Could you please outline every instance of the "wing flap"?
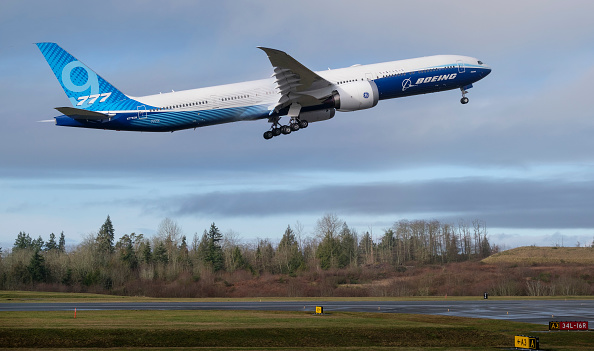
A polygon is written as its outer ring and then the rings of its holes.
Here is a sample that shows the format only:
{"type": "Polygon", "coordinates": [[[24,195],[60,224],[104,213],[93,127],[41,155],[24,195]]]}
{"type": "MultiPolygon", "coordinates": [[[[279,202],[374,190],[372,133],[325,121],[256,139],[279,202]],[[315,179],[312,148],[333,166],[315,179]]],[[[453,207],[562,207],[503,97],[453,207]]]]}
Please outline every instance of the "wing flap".
{"type": "Polygon", "coordinates": [[[308,92],[317,90],[332,86],[332,83],[328,81],[309,69],[289,55],[282,51],[274,49],[262,47],[258,47],[266,53],[274,69],[273,77],[281,95],[281,97],[276,105],[271,106],[271,111],[277,112],[281,109],[290,105],[295,102],[305,106],[319,104],[318,100],[308,95],[308,92]]]}

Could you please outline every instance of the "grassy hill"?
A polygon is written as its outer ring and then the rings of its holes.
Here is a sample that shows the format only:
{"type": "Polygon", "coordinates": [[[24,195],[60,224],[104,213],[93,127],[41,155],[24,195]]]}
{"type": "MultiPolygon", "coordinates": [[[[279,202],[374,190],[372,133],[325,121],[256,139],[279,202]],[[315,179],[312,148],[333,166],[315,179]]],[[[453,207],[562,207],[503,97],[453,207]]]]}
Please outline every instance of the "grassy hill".
{"type": "Polygon", "coordinates": [[[543,247],[530,246],[526,247],[520,247],[500,252],[482,260],[482,262],[489,264],[498,264],[539,265],[581,264],[582,265],[594,264],[594,248],[570,247],[543,247]]]}

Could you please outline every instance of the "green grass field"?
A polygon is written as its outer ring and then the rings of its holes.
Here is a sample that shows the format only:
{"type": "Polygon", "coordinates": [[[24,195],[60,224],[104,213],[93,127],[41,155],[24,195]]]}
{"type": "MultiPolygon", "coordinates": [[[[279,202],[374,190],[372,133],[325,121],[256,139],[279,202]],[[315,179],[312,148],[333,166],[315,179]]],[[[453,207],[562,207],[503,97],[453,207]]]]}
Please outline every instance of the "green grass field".
{"type": "MultiPolygon", "coordinates": [[[[496,320],[462,318],[458,317],[369,313],[333,313],[317,317],[310,312],[222,311],[78,311],[76,320],[73,311],[56,312],[0,312],[0,348],[98,349],[109,348],[117,350],[154,349],[254,349],[284,350],[292,349],[359,350],[379,350],[388,349],[411,350],[495,350],[513,346],[514,335],[521,334],[539,336],[542,350],[594,350],[594,332],[547,332],[548,326],[496,320]]],[[[0,292],[0,300],[58,299],[62,302],[83,300],[87,302],[98,301],[99,297],[110,299],[106,296],[32,293],[16,293],[0,292]]]]}
{"type": "Polygon", "coordinates": [[[140,348],[265,348],[282,350],[292,348],[325,348],[329,349],[398,348],[404,349],[419,348],[435,348],[441,350],[490,350],[513,345],[513,335],[518,334],[533,334],[540,337],[541,347],[551,350],[591,350],[594,345],[594,334],[587,332],[577,333],[545,332],[546,326],[513,322],[440,316],[367,313],[335,313],[319,316],[304,312],[203,311],[78,311],[76,320],[72,311],[62,312],[7,312],[0,314],[0,346],[4,348],[117,348],[121,349],[140,348]]]}

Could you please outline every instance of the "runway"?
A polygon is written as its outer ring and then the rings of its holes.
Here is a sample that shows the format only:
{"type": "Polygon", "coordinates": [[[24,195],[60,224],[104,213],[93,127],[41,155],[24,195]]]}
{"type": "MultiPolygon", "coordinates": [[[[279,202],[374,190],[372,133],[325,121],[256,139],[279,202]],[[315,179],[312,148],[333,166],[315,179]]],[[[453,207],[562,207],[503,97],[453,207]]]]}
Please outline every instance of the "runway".
{"type": "Polygon", "coordinates": [[[445,301],[376,301],[343,301],[337,302],[329,301],[311,302],[288,301],[270,302],[242,302],[238,301],[222,302],[156,302],[80,303],[0,303],[0,312],[11,311],[63,311],[76,309],[80,311],[87,310],[241,310],[279,311],[295,311],[314,312],[316,306],[322,306],[325,313],[340,312],[406,313],[416,314],[440,315],[495,319],[542,324],[546,324],[550,321],[585,321],[594,322],[594,300],[508,300],[504,301],[490,300],[468,301],[445,301]]]}

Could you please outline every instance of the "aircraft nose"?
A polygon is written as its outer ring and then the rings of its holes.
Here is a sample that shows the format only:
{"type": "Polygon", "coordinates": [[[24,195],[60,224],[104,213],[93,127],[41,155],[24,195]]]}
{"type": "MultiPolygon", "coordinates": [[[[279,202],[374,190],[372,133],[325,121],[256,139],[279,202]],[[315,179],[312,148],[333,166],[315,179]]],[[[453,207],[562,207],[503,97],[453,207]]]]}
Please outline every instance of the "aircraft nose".
{"type": "Polygon", "coordinates": [[[483,65],[483,69],[482,72],[483,70],[482,74],[484,78],[485,77],[490,74],[492,69],[491,68],[491,67],[487,65],[483,65]]]}

